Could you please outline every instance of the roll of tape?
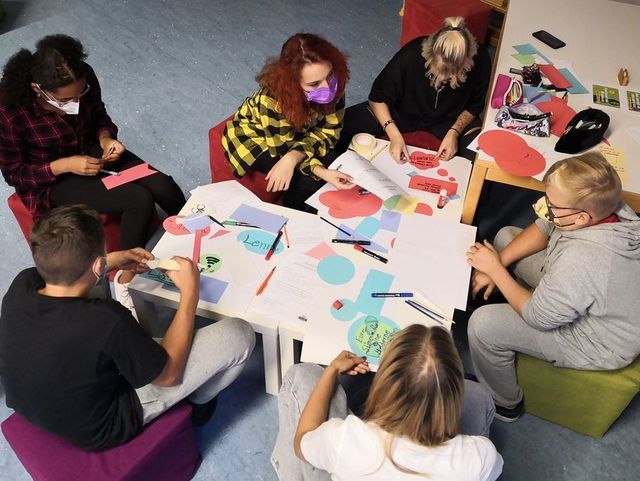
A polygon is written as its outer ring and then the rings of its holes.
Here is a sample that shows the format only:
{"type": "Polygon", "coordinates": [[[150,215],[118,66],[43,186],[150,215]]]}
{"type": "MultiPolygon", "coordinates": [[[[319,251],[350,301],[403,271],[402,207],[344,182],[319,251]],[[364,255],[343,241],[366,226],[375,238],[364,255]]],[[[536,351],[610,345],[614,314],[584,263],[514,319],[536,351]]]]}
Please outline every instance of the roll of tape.
{"type": "Polygon", "coordinates": [[[351,148],[361,155],[366,156],[372,152],[376,146],[376,141],[375,137],[367,133],[359,133],[354,135],[351,142],[351,148]]]}

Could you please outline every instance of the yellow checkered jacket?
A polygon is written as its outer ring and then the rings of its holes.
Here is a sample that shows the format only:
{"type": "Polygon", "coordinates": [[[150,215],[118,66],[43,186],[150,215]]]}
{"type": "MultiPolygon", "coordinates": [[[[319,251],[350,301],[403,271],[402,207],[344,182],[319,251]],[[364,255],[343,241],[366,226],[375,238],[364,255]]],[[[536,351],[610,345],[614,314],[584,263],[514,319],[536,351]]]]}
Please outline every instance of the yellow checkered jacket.
{"type": "Polygon", "coordinates": [[[297,166],[303,174],[310,175],[312,166],[323,165],[319,159],[325,156],[337,143],[342,128],[345,106],[344,97],[336,104],[336,112],[324,115],[320,114],[302,131],[296,132],[284,117],[276,100],[266,89],[261,88],[243,102],[233,119],[228,121],[222,140],[223,149],[236,177],[242,177],[261,153],[268,151],[270,156],[276,159],[293,150],[303,152],[307,157],[297,166]]]}

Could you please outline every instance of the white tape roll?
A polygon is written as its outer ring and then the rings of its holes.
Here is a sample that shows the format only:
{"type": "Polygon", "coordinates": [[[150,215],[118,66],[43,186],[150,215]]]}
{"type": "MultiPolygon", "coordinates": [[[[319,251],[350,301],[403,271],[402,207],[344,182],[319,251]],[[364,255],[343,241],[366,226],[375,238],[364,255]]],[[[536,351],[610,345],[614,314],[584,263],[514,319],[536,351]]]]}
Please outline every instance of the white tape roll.
{"type": "Polygon", "coordinates": [[[376,146],[376,141],[375,137],[367,133],[359,133],[354,135],[351,142],[351,148],[361,155],[366,156],[372,152],[376,146]]]}

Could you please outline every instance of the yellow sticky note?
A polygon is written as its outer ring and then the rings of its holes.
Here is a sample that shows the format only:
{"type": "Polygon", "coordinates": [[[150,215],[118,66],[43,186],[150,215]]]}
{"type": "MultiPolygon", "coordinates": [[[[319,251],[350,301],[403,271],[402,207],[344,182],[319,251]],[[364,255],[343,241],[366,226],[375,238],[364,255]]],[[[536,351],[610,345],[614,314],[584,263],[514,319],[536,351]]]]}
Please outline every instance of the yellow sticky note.
{"type": "Polygon", "coordinates": [[[396,211],[405,214],[413,214],[417,206],[420,201],[420,199],[414,196],[406,195],[396,195],[386,200],[384,204],[387,209],[396,211]]]}
{"type": "Polygon", "coordinates": [[[626,159],[625,155],[624,150],[610,146],[604,145],[599,146],[599,151],[614,168],[618,174],[623,184],[627,182],[627,168],[626,159]]]}

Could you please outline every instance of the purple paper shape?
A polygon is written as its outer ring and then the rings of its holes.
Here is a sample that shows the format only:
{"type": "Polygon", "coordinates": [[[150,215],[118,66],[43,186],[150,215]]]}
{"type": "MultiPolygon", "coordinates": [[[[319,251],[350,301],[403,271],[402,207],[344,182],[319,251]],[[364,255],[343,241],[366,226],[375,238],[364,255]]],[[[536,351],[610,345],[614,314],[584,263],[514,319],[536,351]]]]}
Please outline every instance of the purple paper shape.
{"type": "Polygon", "coordinates": [[[279,232],[283,226],[289,219],[286,217],[271,213],[267,211],[244,204],[242,204],[231,214],[231,218],[240,222],[245,222],[275,234],[279,232]]]}
{"type": "Polygon", "coordinates": [[[198,230],[204,229],[214,223],[209,217],[200,213],[193,213],[181,219],[182,224],[189,232],[194,233],[198,230]]]}
{"type": "Polygon", "coordinates": [[[397,232],[401,218],[401,214],[395,211],[383,210],[381,215],[380,226],[381,229],[393,232],[397,232]]]}
{"type": "Polygon", "coordinates": [[[376,243],[369,238],[348,226],[344,224],[340,224],[340,228],[350,233],[350,236],[341,231],[337,231],[336,236],[337,239],[355,240],[364,240],[371,241],[371,245],[365,246],[364,247],[369,250],[383,253],[387,253],[388,249],[385,248],[379,244],[376,243]]]}
{"type": "MultiPolygon", "coordinates": [[[[212,303],[218,303],[225,291],[228,285],[228,282],[204,275],[200,275],[200,285],[199,296],[200,300],[212,303]]],[[[179,290],[176,286],[162,285],[163,289],[179,292],[179,290]]]]}

